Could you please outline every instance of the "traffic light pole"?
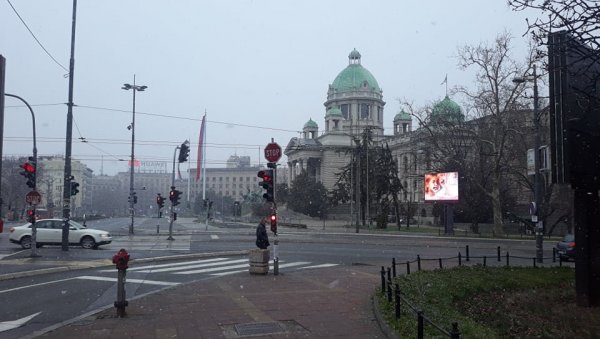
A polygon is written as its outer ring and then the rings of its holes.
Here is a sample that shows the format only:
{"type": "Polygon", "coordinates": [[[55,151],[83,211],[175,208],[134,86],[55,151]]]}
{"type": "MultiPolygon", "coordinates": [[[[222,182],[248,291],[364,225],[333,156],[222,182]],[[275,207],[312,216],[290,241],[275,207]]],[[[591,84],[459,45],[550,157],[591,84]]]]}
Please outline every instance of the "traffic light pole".
{"type": "MultiPolygon", "coordinates": [[[[172,236],[172,230],[174,219],[174,202],[175,201],[171,200],[170,213],[169,234],[167,240],[175,240],[172,236]]],[[[181,146],[176,146],[174,152],[173,159],[172,172],[172,176],[171,187],[175,187],[175,165],[177,150],[179,150],[181,146]]]]}
{"type": "MultiPolygon", "coordinates": [[[[32,117],[33,139],[33,160],[32,160],[34,168],[33,183],[33,187],[31,187],[33,191],[36,191],[37,173],[37,157],[36,134],[36,130],[35,115],[33,110],[26,100],[16,95],[5,93],[5,96],[12,97],[17,99],[23,102],[28,108],[30,112],[32,117]]],[[[35,205],[32,205],[33,217],[31,221],[32,227],[31,257],[38,257],[36,240],[37,236],[37,228],[35,222],[35,205]]]]}

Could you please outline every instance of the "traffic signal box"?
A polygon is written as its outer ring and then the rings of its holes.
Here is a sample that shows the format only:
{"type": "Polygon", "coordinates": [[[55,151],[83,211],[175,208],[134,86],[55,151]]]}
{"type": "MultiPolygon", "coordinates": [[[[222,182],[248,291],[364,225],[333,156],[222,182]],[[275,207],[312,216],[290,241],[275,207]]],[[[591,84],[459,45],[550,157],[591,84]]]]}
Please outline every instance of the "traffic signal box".
{"type": "Polygon", "coordinates": [[[33,160],[33,157],[29,157],[29,161],[20,166],[20,167],[24,170],[19,173],[22,175],[27,179],[26,183],[28,187],[35,189],[36,185],[36,164],[33,160]]]}
{"type": "Polygon", "coordinates": [[[159,194],[158,194],[156,199],[156,203],[157,203],[159,209],[164,207],[164,202],[165,198],[164,198],[159,194]]]}
{"type": "Polygon", "coordinates": [[[277,235],[277,215],[275,214],[271,214],[270,218],[270,222],[271,226],[270,228],[273,233],[277,235]]]}
{"type": "Polygon", "coordinates": [[[263,187],[265,189],[265,193],[263,194],[263,198],[265,198],[267,202],[274,202],[274,180],[273,171],[272,169],[268,169],[266,170],[262,170],[258,172],[257,176],[263,180],[263,181],[259,183],[259,186],[263,187]]]}
{"type": "Polygon", "coordinates": [[[182,192],[175,189],[175,186],[171,186],[171,190],[169,193],[169,198],[172,203],[173,206],[179,205],[180,204],[179,200],[182,192]]]}
{"type": "Polygon", "coordinates": [[[189,154],[190,150],[187,141],[183,143],[182,143],[180,147],[180,150],[178,159],[179,163],[183,163],[183,162],[187,161],[189,154]]]}
{"type": "Polygon", "coordinates": [[[79,191],[78,186],[79,188],[79,183],[73,181],[72,180],[70,184],[71,186],[71,196],[75,196],[79,191]]]}

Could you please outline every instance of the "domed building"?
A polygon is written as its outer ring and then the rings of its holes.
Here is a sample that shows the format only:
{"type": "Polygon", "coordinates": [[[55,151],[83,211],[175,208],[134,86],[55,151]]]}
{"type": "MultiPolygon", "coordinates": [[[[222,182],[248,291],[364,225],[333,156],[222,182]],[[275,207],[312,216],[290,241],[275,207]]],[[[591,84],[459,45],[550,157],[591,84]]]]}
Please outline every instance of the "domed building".
{"type": "MultiPolygon", "coordinates": [[[[304,125],[301,136],[290,140],[284,152],[288,160],[288,184],[292,183],[296,176],[304,171],[311,177],[320,182],[329,190],[333,189],[343,167],[352,161],[351,154],[356,145],[354,140],[359,139],[366,128],[371,130],[374,142],[388,145],[398,165],[398,172],[404,189],[399,195],[400,201],[414,208],[420,222],[431,220],[431,204],[424,204],[423,189],[423,174],[431,170],[431,152],[426,133],[419,130],[413,130],[411,115],[402,110],[393,117],[393,135],[384,135],[384,107],[383,92],[376,79],[371,72],[362,65],[362,56],[355,48],[348,56],[348,64],[334,79],[328,87],[323,114],[325,125],[320,131],[316,122],[311,119],[304,125]]],[[[432,109],[431,119],[440,123],[447,121],[458,122],[465,120],[461,108],[447,96],[432,109]]],[[[337,211],[331,211],[337,218],[349,219],[348,206],[337,206],[337,211]]]]}

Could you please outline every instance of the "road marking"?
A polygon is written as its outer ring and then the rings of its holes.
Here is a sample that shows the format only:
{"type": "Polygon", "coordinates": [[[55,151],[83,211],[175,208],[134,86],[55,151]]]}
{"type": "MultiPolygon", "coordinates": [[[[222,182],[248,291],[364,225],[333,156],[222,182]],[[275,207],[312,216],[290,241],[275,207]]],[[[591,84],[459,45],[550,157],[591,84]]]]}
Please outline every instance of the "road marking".
{"type": "MultiPolygon", "coordinates": [[[[213,262],[227,260],[227,258],[211,258],[213,259],[208,259],[189,261],[174,263],[165,264],[149,265],[136,267],[132,267],[128,268],[128,271],[136,271],[150,269],[167,267],[182,266],[186,265],[213,262]]],[[[99,270],[99,272],[114,272],[114,269],[108,269],[106,270],[99,270]]]]}
{"type": "MultiPolygon", "coordinates": [[[[240,273],[242,272],[246,272],[248,270],[237,270],[233,271],[225,272],[213,273],[210,275],[214,276],[223,276],[240,273]]],[[[293,263],[281,264],[280,263],[279,268],[283,268],[290,267],[299,266],[307,264],[310,264],[310,262],[291,262],[293,263]]],[[[330,265],[334,266],[338,264],[324,264],[322,265],[310,266],[308,267],[317,267],[321,266],[326,267],[328,266],[322,266],[325,265],[330,265]]],[[[274,270],[274,266],[272,264],[269,266],[270,270],[274,270]]],[[[299,269],[308,268],[306,267],[302,267],[299,269]]]]}
{"type": "Polygon", "coordinates": [[[232,264],[243,262],[248,262],[248,259],[237,259],[239,260],[234,260],[215,262],[211,262],[207,263],[190,265],[178,267],[171,267],[158,269],[142,270],[136,271],[139,272],[148,273],[169,272],[183,270],[187,270],[197,268],[215,266],[219,265],[232,264]]]}
{"type": "Polygon", "coordinates": [[[22,326],[30,320],[32,319],[41,313],[42,312],[38,312],[29,316],[21,318],[16,320],[10,321],[0,322],[0,332],[2,332],[17,328],[22,326]]]}
{"type": "MultiPolygon", "coordinates": [[[[178,285],[181,283],[149,280],[141,279],[132,279],[126,278],[126,283],[135,283],[146,284],[166,286],[173,286],[178,285]]],[[[81,276],[73,278],[76,279],[92,280],[99,281],[103,281],[116,282],[119,280],[116,278],[103,277],[91,276],[81,276]]]]}
{"type": "Polygon", "coordinates": [[[307,269],[320,268],[324,268],[337,266],[340,264],[333,264],[327,263],[325,264],[317,265],[302,267],[298,268],[301,269],[307,269]]]}
{"type": "Polygon", "coordinates": [[[198,270],[187,271],[179,272],[174,272],[174,274],[187,274],[185,275],[191,274],[204,273],[211,272],[222,271],[239,268],[247,267],[250,265],[247,263],[247,259],[242,261],[246,261],[246,264],[228,266],[224,267],[216,267],[198,270]]]}
{"type": "Polygon", "coordinates": [[[66,278],[68,279],[63,279],[57,280],[41,283],[29,285],[22,286],[10,289],[5,290],[1,290],[0,293],[5,293],[19,290],[28,288],[41,286],[54,283],[68,281],[68,280],[72,280],[74,278],[66,278]]]}
{"type": "MultiPolygon", "coordinates": [[[[278,267],[281,268],[290,267],[299,266],[309,264],[312,262],[291,262],[293,263],[279,264],[278,267]]],[[[271,263],[270,268],[273,269],[273,265],[271,263]]]]}
{"type": "Polygon", "coordinates": [[[210,235],[211,239],[215,240],[219,239],[219,236],[217,235],[211,235],[211,237],[210,235]]]}

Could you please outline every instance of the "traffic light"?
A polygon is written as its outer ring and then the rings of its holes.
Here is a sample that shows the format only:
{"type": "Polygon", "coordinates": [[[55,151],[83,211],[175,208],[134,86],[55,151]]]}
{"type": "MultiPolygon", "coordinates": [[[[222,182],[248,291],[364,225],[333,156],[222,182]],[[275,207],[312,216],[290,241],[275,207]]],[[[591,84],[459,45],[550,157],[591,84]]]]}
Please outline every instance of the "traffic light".
{"type": "Polygon", "coordinates": [[[79,183],[72,181],[70,182],[71,188],[71,196],[75,196],[79,191],[78,186],[79,188],[79,183]]]}
{"type": "Polygon", "coordinates": [[[156,199],[156,203],[157,203],[159,209],[164,207],[164,201],[165,199],[160,195],[162,194],[158,194],[156,199]]]}
{"type": "Polygon", "coordinates": [[[33,157],[29,157],[29,161],[20,166],[20,167],[24,170],[19,173],[22,175],[27,179],[27,186],[33,189],[37,188],[36,187],[36,164],[33,160],[33,157]]]}
{"type": "Polygon", "coordinates": [[[33,209],[28,209],[27,212],[27,222],[32,223],[35,221],[35,214],[33,209]]]}
{"type": "Polygon", "coordinates": [[[134,193],[133,191],[133,203],[136,204],[137,204],[138,198],[135,191],[134,193]]]}
{"type": "Polygon", "coordinates": [[[273,170],[269,169],[267,170],[263,170],[259,171],[257,175],[258,177],[262,178],[263,182],[259,182],[259,186],[263,187],[266,191],[263,195],[263,198],[265,198],[267,202],[274,202],[274,183],[273,170]]]}
{"type": "Polygon", "coordinates": [[[183,162],[187,161],[189,154],[190,150],[188,144],[189,146],[189,142],[187,141],[183,143],[182,143],[180,147],[180,150],[178,159],[179,163],[183,163],[183,162]]]}
{"type": "Polygon", "coordinates": [[[270,217],[270,221],[271,227],[270,226],[271,231],[275,234],[277,234],[277,216],[276,214],[272,214],[270,217]]]}
{"type": "Polygon", "coordinates": [[[171,190],[169,193],[169,198],[172,203],[173,206],[179,205],[181,203],[179,202],[181,191],[175,190],[175,186],[171,186],[171,190]]]}

